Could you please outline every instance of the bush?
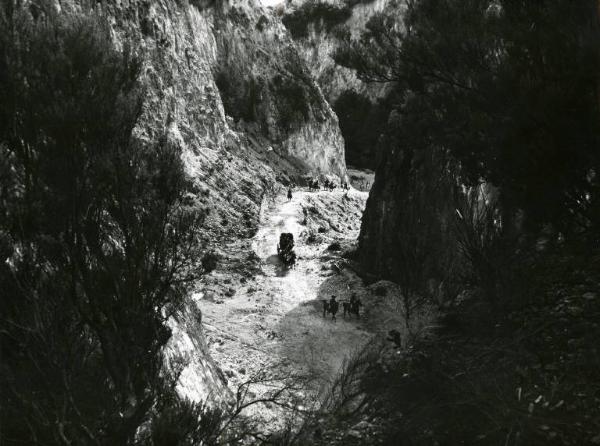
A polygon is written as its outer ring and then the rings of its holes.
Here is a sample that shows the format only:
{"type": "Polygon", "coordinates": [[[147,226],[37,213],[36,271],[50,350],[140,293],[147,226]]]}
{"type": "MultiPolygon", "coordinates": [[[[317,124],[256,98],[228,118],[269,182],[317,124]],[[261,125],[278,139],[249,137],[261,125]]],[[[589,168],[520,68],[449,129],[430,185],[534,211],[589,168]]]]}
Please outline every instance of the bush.
{"type": "Polygon", "coordinates": [[[524,293],[526,285],[531,280],[519,273],[525,273],[527,260],[533,256],[533,251],[530,246],[525,246],[507,223],[502,224],[496,198],[497,192],[491,191],[489,186],[482,185],[470,191],[459,199],[454,228],[459,250],[464,266],[464,273],[463,281],[481,290],[484,298],[497,310],[499,305],[507,305],[519,299],[524,293]]]}
{"type": "Polygon", "coordinates": [[[322,29],[330,32],[335,26],[343,23],[351,17],[352,13],[351,9],[345,5],[335,5],[324,3],[315,0],[311,0],[304,3],[297,9],[290,13],[283,16],[282,21],[294,39],[296,39],[308,37],[308,28],[309,24],[314,23],[317,29],[322,29]]]}
{"type": "Polygon", "coordinates": [[[36,20],[14,4],[0,12],[0,248],[0,286],[3,294],[0,304],[1,389],[0,444],[130,444],[152,407],[174,383],[163,370],[162,350],[171,335],[165,321],[182,303],[195,266],[197,230],[203,217],[182,204],[188,183],[178,149],[162,140],[152,145],[143,144],[132,136],[143,105],[143,91],[138,81],[142,63],[127,46],[121,53],[112,47],[109,27],[90,17],[41,16],[36,20]]]}
{"type": "Polygon", "coordinates": [[[216,444],[217,438],[220,432],[221,425],[225,418],[223,412],[216,408],[211,408],[204,404],[192,402],[186,399],[181,399],[174,395],[152,416],[150,432],[144,442],[150,446],[193,446],[201,444],[216,444]]]}
{"type": "Polygon", "coordinates": [[[330,244],[327,249],[330,251],[341,251],[342,248],[339,242],[338,243],[337,241],[330,244]]]}
{"type": "Polygon", "coordinates": [[[374,2],[374,0],[345,0],[345,4],[349,7],[351,8],[359,4],[369,4],[374,2]]]}
{"type": "Polygon", "coordinates": [[[374,291],[375,295],[382,297],[385,297],[387,294],[387,288],[384,286],[380,285],[376,287],[374,291]]]}

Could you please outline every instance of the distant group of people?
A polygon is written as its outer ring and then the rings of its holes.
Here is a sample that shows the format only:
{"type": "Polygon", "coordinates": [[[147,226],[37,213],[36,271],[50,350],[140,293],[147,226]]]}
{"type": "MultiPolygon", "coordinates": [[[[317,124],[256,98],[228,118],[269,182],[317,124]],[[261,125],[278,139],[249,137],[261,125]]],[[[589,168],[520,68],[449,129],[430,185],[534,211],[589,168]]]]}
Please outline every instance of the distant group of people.
{"type": "Polygon", "coordinates": [[[308,182],[308,186],[310,191],[316,190],[316,191],[320,190],[320,185],[318,179],[314,178],[311,178],[308,182]]]}
{"type": "Polygon", "coordinates": [[[360,180],[355,182],[355,184],[358,183],[357,187],[361,190],[367,191],[371,189],[372,184],[371,182],[365,179],[360,179],[360,180]]]}
{"type": "MultiPolygon", "coordinates": [[[[360,308],[363,304],[354,292],[348,301],[342,302],[343,309],[343,313],[344,319],[348,315],[354,314],[358,318],[360,318],[360,308]]],[[[323,317],[326,317],[329,312],[332,316],[332,321],[336,322],[336,316],[339,309],[339,303],[336,299],[336,295],[332,295],[329,301],[323,299],[323,317]]]]}
{"type": "MultiPolygon", "coordinates": [[[[320,191],[320,184],[318,178],[311,178],[308,182],[308,186],[310,191],[320,191]]],[[[323,183],[323,188],[326,190],[332,191],[336,189],[337,185],[334,181],[326,178],[323,183]]],[[[349,184],[344,180],[341,184],[341,188],[346,191],[349,190],[349,184]]]]}

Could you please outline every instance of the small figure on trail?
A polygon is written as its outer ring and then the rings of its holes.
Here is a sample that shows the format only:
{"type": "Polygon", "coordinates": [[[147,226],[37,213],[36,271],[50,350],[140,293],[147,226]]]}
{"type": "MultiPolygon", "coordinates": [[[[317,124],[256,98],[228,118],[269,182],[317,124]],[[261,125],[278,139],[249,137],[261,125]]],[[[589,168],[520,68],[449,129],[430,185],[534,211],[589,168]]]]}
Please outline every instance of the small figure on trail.
{"type": "Polygon", "coordinates": [[[402,348],[401,339],[401,335],[399,331],[394,329],[393,329],[388,332],[388,335],[387,340],[388,340],[394,343],[397,348],[402,348]]]}
{"type": "Polygon", "coordinates": [[[332,295],[330,300],[329,303],[329,311],[332,315],[332,321],[336,322],[336,315],[338,311],[339,305],[336,299],[335,295],[332,295]]]}
{"type": "Polygon", "coordinates": [[[325,179],[324,182],[324,187],[326,190],[330,189],[330,183],[328,179],[325,179]]]}
{"type": "Polygon", "coordinates": [[[288,189],[288,191],[287,195],[288,201],[292,199],[292,188],[291,185],[288,189]]]}
{"type": "Polygon", "coordinates": [[[336,315],[339,309],[339,304],[337,300],[336,299],[335,295],[332,295],[329,301],[325,300],[323,300],[323,317],[326,317],[327,313],[331,313],[332,317],[333,322],[337,322],[336,315]]]}

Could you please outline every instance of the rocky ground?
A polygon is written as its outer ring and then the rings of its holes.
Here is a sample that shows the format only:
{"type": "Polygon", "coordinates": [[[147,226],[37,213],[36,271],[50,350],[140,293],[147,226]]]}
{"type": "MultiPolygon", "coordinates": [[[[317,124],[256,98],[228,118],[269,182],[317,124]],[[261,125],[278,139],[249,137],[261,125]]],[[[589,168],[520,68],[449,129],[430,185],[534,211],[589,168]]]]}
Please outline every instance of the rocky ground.
{"type": "MultiPolygon", "coordinates": [[[[293,390],[281,398],[299,410],[308,409],[326,391],[346,360],[373,338],[384,334],[391,328],[403,328],[398,299],[393,298],[398,292],[389,282],[366,286],[341,255],[351,250],[360,229],[360,221],[368,193],[353,189],[347,193],[340,190],[332,192],[295,191],[292,201],[280,195],[264,205],[259,229],[254,238],[234,241],[220,249],[217,269],[203,279],[194,298],[202,312],[202,319],[210,354],[224,373],[223,377],[234,394],[240,387],[247,390],[246,402],[273,395],[274,390],[290,384],[293,390]],[[360,320],[353,317],[344,318],[339,314],[336,322],[322,316],[322,301],[335,294],[341,302],[347,299],[355,292],[365,304],[366,311],[360,320]],[[294,233],[298,258],[297,267],[288,271],[283,268],[276,255],[277,243],[281,232],[294,233]]],[[[248,407],[248,413],[258,417],[270,428],[282,427],[285,422],[282,411],[275,403],[248,407]]]]}

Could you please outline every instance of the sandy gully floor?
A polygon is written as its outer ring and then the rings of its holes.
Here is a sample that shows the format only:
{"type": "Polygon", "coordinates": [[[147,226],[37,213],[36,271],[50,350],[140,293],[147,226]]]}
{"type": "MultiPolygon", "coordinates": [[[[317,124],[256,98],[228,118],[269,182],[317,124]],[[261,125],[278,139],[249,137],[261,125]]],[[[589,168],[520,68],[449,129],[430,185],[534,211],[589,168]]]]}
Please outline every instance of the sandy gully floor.
{"type": "MultiPolygon", "coordinates": [[[[259,375],[269,377],[272,381],[251,386],[248,398],[257,398],[275,389],[291,376],[307,378],[308,386],[295,394],[306,406],[325,389],[341,368],[345,359],[358,350],[376,334],[377,330],[365,317],[358,321],[355,317],[344,318],[339,313],[336,323],[322,316],[322,301],[334,294],[342,301],[355,292],[366,301],[370,292],[351,269],[338,269],[340,253],[327,249],[333,241],[346,245],[356,240],[360,226],[360,220],[368,194],[355,190],[345,193],[341,190],[332,192],[297,191],[291,201],[281,196],[264,207],[260,228],[253,239],[234,243],[225,250],[228,261],[208,278],[204,290],[199,293],[204,326],[211,355],[226,375],[229,387],[235,392],[239,385],[259,375]],[[281,232],[291,232],[294,236],[298,258],[297,267],[288,271],[283,269],[276,255],[276,247],[281,232]],[[248,263],[243,258],[253,258],[258,269],[251,274],[239,272],[248,263]]],[[[251,411],[267,423],[282,422],[280,409],[267,406],[251,411]]]]}

